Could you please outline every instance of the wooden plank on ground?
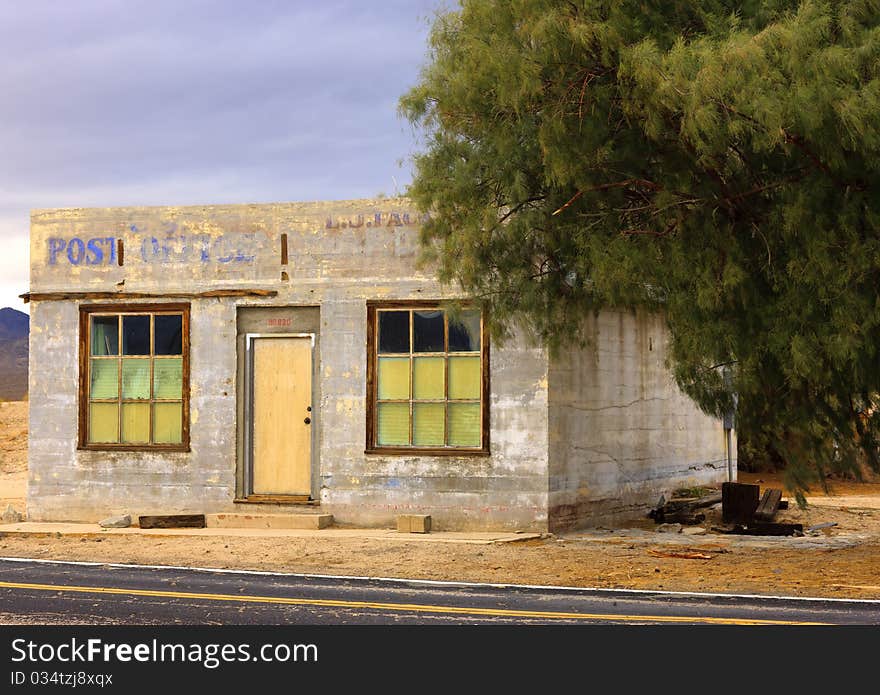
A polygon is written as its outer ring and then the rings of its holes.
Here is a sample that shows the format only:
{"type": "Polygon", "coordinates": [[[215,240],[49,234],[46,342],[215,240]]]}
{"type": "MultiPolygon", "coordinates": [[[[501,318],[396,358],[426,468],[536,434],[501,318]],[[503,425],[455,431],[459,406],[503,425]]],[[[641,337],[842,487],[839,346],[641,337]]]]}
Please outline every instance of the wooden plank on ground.
{"type": "Polygon", "coordinates": [[[782,492],[780,489],[771,489],[765,490],[761,499],[754,513],[754,519],[761,521],[771,521],[778,511],[781,500],[782,492]]]}
{"type": "Polygon", "coordinates": [[[189,515],[154,515],[138,516],[139,528],[146,529],[181,528],[206,528],[206,520],[204,514],[191,514],[189,515]]]}
{"type": "Polygon", "coordinates": [[[803,525],[798,523],[760,522],[756,522],[743,527],[737,527],[731,533],[742,535],[773,536],[782,536],[803,535],[803,525]]]}

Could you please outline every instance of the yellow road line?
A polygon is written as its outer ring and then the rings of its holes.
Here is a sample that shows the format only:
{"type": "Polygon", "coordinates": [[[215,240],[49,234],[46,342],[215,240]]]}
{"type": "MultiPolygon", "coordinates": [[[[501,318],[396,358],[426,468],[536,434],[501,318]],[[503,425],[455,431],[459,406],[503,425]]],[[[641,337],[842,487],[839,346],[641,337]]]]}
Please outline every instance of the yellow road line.
{"type": "Polygon", "coordinates": [[[825,623],[737,618],[728,618],[693,616],[652,616],[523,610],[414,604],[283,597],[237,595],[134,589],[7,582],[0,582],[0,588],[61,592],[107,594],[113,595],[237,602],[247,603],[252,602],[272,604],[399,611],[497,617],[516,617],[538,619],[570,619],[633,622],[672,623],[694,623],[728,625],[821,625],[825,623]]]}

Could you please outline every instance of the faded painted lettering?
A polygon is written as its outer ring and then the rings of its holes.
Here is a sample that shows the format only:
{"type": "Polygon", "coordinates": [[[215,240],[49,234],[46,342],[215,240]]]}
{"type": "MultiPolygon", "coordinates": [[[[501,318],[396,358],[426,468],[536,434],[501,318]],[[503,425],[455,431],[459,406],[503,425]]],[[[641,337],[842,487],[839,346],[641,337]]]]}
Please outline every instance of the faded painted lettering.
{"type": "Polygon", "coordinates": [[[48,259],[48,265],[58,265],[59,259],[66,260],[68,264],[77,266],[82,264],[91,265],[104,265],[114,262],[116,257],[115,248],[116,239],[112,237],[95,237],[87,239],[76,237],[69,239],[54,237],[47,239],[48,259]],[[104,250],[109,244],[109,254],[104,250]]]}
{"type": "Polygon", "coordinates": [[[148,264],[185,264],[193,262],[243,263],[250,263],[255,260],[258,249],[258,241],[255,234],[222,235],[214,238],[206,234],[179,234],[162,237],[148,236],[142,237],[140,247],[142,260],[148,264]]]}
{"type": "Polygon", "coordinates": [[[374,212],[368,217],[372,218],[365,222],[365,215],[359,214],[353,217],[336,217],[328,216],[325,221],[324,229],[358,228],[364,226],[370,227],[397,226],[411,226],[428,220],[430,216],[426,213],[420,216],[414,216],[410,213],[388,212],[390,213],[374,212]]]}
{"type": "MultiPolygon", "coordinates": [[[[258,240],[256,234],[233,234],[214,237],[207,234],[180,234],[157,236],[147,234],[137,237],[135,248],[139,249],[141,258],[145,264],[178,264],[215,262],[225,264],[253,263],[258,251],[258,240]]],[[[116,264],[117,239],[113,237],[71,238],[52,237],[47,239],[47,261],[50,266],[61,264],[76,266],[103,266],[116,264]]],[[[133,231],[137,229],[134,224],[130,226],[133,231]]]]}

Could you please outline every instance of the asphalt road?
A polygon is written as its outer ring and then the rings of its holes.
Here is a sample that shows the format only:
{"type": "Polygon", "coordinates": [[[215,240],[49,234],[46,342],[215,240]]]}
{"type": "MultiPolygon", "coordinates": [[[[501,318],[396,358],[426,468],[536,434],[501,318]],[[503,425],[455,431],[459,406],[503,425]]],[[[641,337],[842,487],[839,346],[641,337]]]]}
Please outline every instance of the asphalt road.
{"type": "Polygon", "coordinates": [[[880,625],[880,601],[850,601],[819,599],[801,599],[466,584],[184,569],[0,559],[0,624],[248,625],[437,624],[651,624],[786,625],[810,623],[880,625]]]}

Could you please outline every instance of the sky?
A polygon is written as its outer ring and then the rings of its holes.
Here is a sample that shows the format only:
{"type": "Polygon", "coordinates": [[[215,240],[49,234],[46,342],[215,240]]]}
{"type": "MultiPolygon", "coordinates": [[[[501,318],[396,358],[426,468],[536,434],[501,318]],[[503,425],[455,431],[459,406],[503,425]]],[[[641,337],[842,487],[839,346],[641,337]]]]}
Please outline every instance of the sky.
{"type": "Polygon", "coordinates": [[[403,193],[412,176],[408,160],[418,147],[416,132],[397,114],[397,98],[414,85],[427,58],[427,34],[436,9],[452,4],[436,0],[89,0],[0,0],[0,305],[28,311],[18,296],[28,290],[29,212],[34,208],[270,202],[346,199],[403,193]]]}

